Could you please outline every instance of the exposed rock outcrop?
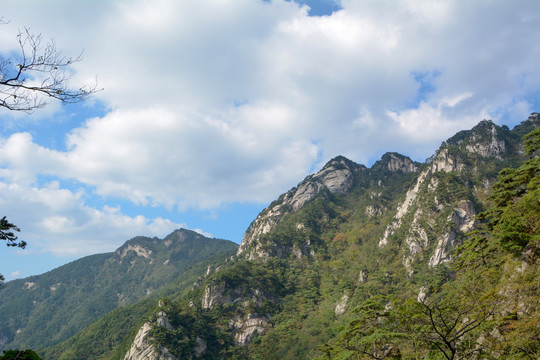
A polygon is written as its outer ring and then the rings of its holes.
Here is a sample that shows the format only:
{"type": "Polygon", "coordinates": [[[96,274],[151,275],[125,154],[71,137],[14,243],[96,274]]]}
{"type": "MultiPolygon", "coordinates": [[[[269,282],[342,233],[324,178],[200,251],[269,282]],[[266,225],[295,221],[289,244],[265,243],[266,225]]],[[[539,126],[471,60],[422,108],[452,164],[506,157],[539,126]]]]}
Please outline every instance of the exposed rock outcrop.
{"type": "Polygon", "coordinates": [[[421,186],[424,182],[426,178],[431,172],[431,170],[426,170],[419,175],[415,184],[412,188],[407,191],[404,201],[397,207],[397,211],[395,216],[391,223],[387,227],[383,235],[383,236],[379,242],[379,246],[385,246],[388,242],[388,238],[401,226],[403,217],[409,210],[413,203],[416,199],[421,186]]]}
{"type": "MultiPolygon", "coordinates": [[[[484,157],[488,157],[493,158],[502,159],[502,156],[506,150],[506,145],[505,141],[497,136],[497,127],[491,122],[486,122],[484,126],[489,128],[488,133],[489,131],[490,136],[487,141],[479,141],[479,135],[473,133],[472,138],[472,144],[466,145],[466,149],[471,153],[477,154],[484,157]]],[[[483,125],[481,122],[479,126],[483,125]]]]}
{"type": "Polygon", "coordinates": [[[27,289],[32,289],[36,287],[36,284],[37,283],[28,281],[24,283],[24,285],[26,288],[27,289]]]}
{"type": "Polygon", "coordinates": [[[347,294],[343,294],[343,295],[340,299],[336,304],[334,311],[335,316],[339,316],[345,314],[347,310],[349,297],[347,294]]]}
{"type": "Polygon", "coordinates": [[[448,232],[438,239],[437,245],[434,252],[429,261],[429,266],[435,266],[443,262],[447,262],[451,260],[449,253],[449,250],[455,246],[458,233],[464,234],[472,230],[475,224],[476,211],[471,201],[467,200],[462,200],[448,218],[448,222],[453,225],[448,232]]]}
{"type": "MultiPolygon", "coordinates": [[[[178,358],[172,355],[169,350],[161,346],[156,348],[151,342],[150,333],[153,325],[149,322],[146,322],[139,330],[130,348],[124,357],[124,360],[177,360],[178,358]]],[[[158,314],[155,326],[161,326],[167,329],[171,329],[172,327],[166,315],[162,310],[158,314]]]]}
{"type": "Polygon", "coordinates": [[[239,345],[244,345],[250,341],[255,335],[257,333],[261,334],[266,331],[269,325],[269,319],[265,316],[261,316],[253,314],[248,314],[247,318],[243,319],[239,317],[236,318],[231,327],[232,327],[235,334],[235,343],[239,345]]]}
{"type": "Polygon", "coordinates": [[[446,148],[444,148],[439,151],[437,155],[433,160],[430,165],[430,172],[435,173],[441,171],[449,172],[452,171],[460,171],[464,168],[464,164],[460,162],[458,158],[451,156],[449,150],[446,148]]]}
{"type": "Polygon", "coordinates": [[[203,309],[212,309],[218,304],[222,305],[228,303],[236,303],[242,301],[242,295],[243,293],[241,289],[230,289],[226,287],[226,284],[222,284],[212,285],[207,285],[204,292],[201,305],[203,309]]]}
{"type": "Polygon", "coordinates": [[[341,156],[338,156],[330,161],[317,173],[309,176],[304,180],[295,188],[280,196],[280,198],[260,213],[247,230],[238,249],[238,255],[244,254],[246,258],[252,260],[258,258],[264,258],[269,256],[258,240],[265,234],[271,231],[280,221],[284,214],[292,212],[296,212],[322,192],[327,191],[333,194],[345,194],[351,189],[354,183],[355,174],[365,168],[341,156]]]}
{"type": "Polygon", "coordinates": [[[138,244],[132,245],[133,244],[128,244],[128,245],[117,250],[117,252],[121,259],[125,257],[129,251],[133,251],[138,255],[136,256],[142,257],[147,259],[151,259],[150,255],[152,254],[152,250],[147,249],[138,244]]]}
{"type": "Polygon", "coordinates": [[[380,169],[384,169],[392,172],[411,173],[416,172],[418,168],[418,164],[413,161],[408,157],[394,152],[388,152],[383,155],[380,160],[375,163],[373,167],[374,170],[380,169]]]}
{"type": "Polygon", "coordinates": [[[361,283],[365,283],[368,279],[368,274],[367,270],[364,269],[360,271],[358,280],[360,284],[361,283]]]}
{"type": "Polygon", "coordinates": [[[425,249],[435,242],[434,252],[430,256],[429,265],[434,266],[450,260],[450,249],[456,246],[460,239],[459,234],[464,234],[472,230],[475,224],[474,219],[476,212],[471,201],[463,200],[451,211],[446,210],[449,205],[437,197],[439,182],[436,175],[441,172],[462,174],[464,170],[475,172],[483,163],[495,160],[502,160],[509,149],[505,139],[511,136],[508,129],[499,128],[490,121],[484,120],[472,129],[460,132],[446,141],[432,158],[428,162],[423,171],[419,174],[415,183],[407,192],[404,199],[397,207],[396,212],[392,220],[387,226],[379,242],[380,247],[387,245],[390,237],[395,234],[397,230],[405,226],[407,234],[402,240],[407,250],[404,255],[403,262],[410,276],[412,272],[412,262],[418,253],[423,258],[425,249]],[[430,230],[440,233],[441,229],[435,230],[429,222],[441,216],[447,216],[446,221],[445,232],[437,237],[429,236],[430,230]],[[425,208],[429,197],[434,198],[431,202],[432,209],[425,208]]]}
{"type": "Polygon", "coordinates": [[[256,332],[260,334],[264,333],[269,326],[270,314],[258,314],[251,311],[247,311],[248,308],[253,309],[261,308],[267,300],[274,300],[271,296],[265,295],[265,293],[259,289],[250,289],[246,291],[240,288],[230,288],[224,283],[220,284],[209,284],[206,286],[202,300],[202,309],[211,309],[218,305],[233,304],[239,304],[237,314],[233,318],[229,319],[229,326],[234,335],[235,343],[239,345],[243,345],[247,343],[252,339],[256,332]]]}
{"type": "Polygon", "coordinates": [[[379,207],[371,205],[370,205],[365,208],[365,212],[368,217],[375,217],[381,215],[382,213],[381,209],[379,207]]]}
{"type": "Polygon", "coordinates": [[[422,302],[426,299],[427,293],[427,288],[426,286],[422,286],[419,291],[417,296],[417,300],[418,302],[422,302]]]}

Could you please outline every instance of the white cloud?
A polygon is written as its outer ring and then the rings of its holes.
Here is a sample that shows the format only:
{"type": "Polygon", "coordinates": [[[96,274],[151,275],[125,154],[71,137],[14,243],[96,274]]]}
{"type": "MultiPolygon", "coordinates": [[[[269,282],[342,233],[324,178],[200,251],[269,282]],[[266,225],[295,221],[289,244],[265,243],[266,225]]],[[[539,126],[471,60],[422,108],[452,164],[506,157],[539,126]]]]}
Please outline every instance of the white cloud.
{"type": "MultiPolygon", "coordinates": [[[[304,177],[314,163],[341,154],[360,162],[374,161],[383,151],[399,151],[421,160],[430,155],[443,140],[485,118],[509,118],[515,125],[532,109],[531,95],[540,90],[540,47],[535,36],[540,32],[539,1],[493,2],[417,1],[342,1],[343,9],[327,17],[308,17],[307,8],[281,0],[267,2],[252,0],[193,1],[155,0],[83,2],[20,0],[16,2],[0,0],[4,15],[11,23],[2,27],[2,33],[27,25],[54,39],[67,55],[76,55],[84,49],[84,61],[76,64],[75,83],[92,79],[97,74],[104,91],[96,95],[111,110],[102,117],[90,119],[68,134],[66,151],[50,150],[26,132],[14,134],[0,141],[0,174],[3,188],[20,186],[10,198],[16,209],[32,206],[32,231],[38,232],[38,226],[68,243],[68,238],[99,225],[114,232],[164,229],[174,225],[165,220],[123,215],[117,207],[96,209],[85,203],[89,196],[127,199],[137,204],[184,209],[192,207],[210,209],[229,202],[268,202],[304,177]],[[92,188],[80,191],[63,188],[61,183],[40,184],[41,174],[77,182],[92,188]],[[430,91],[419,93],[421,85],[414,73],[437,74],[424,79],[432,85],[430,91]]],[[[102,245],[106,241],[87,239],[102,245]]]]}
{"type": "MultiPolygon", "coordinates": [[[[469,98],[473,95],[469,93],[462,94],[441,99],[439,103],[434,105],[422,101],[417,108],[407,109],[398,113],[394,111],[387,111],[387,115],[399,125],[398,131],[414,141],[421,142],[435,138],[441,133],[453,133],[466,128],[472,123],[478,122],[479,114],[474,114],[474,117],[468,116],[463,117],[463,114],[455,114],[452,110],[461,103],[469,98]]],[[[481,114],[481,116],[486,117],[487,113],[481,114]]]]}
{"type": "Polygon", "coordinates": [[[159,218],[149,219],[143,216],[130,217],[122,214],[120,208],[113,208],[106,206],[100,210],[84,205],[83,191],[73,192],[69,190],[59,188],[58,183],[52,182],[42,187],[19,185],[11,183],[0,182],[0,208],[9,210],[9,220],[23,230],[23,238],[32,244],[33,251],[49,251],[57,255],[75,255],[80,256],[98,252],[110,251],[121,245],[126,239],[137,235],[164,236],[175,228],[186,227],[186,224],[178,224],[166,219],[159,218]]]}

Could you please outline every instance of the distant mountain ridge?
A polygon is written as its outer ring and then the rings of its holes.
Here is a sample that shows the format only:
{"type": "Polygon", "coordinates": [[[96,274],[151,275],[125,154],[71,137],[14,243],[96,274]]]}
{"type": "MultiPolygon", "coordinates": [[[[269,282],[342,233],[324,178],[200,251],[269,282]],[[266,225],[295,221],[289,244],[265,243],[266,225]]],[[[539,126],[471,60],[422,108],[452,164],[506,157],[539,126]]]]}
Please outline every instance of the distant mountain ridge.
{"type": "Polygon", "coordinates": [[[162,239],[145,237],[136,237],[129,240],[114,252],[88,256],[43,274],[9,282],[0,292],[0,348],[26,347],[39,348],[53,345],[72,336],[84,327],[117,307],[131,304],[147,297],[167,285],[191,267],[196,264],[219,254],[230,256],[238,246],[230,241],[208,238],[191,230],[179,229],[162,239]]]}

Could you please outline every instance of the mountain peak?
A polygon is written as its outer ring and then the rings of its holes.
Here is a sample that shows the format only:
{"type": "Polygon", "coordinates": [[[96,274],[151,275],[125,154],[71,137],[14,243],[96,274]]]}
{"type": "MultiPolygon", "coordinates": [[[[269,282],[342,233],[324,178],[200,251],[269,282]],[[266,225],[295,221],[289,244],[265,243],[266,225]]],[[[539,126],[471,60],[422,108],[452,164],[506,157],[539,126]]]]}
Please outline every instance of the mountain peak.
{"type": "Polygon", "coordinates": [[[531,123],[536,123],[536,124],[540,123],[540,113],[534,112],[532,112],[528,119],[525,120],[521,123],[533,122],[531,123]]]}
{"type": "Polygon", "coordinates": [[[308,176],[294,188],[283,194],[275,201],[262,211],[252,223],[246,232],[239,247],[238,254],[248,252],[247,257],[251,259],[268,256],[269,254],[262,250],[259,240],[263,235],[271,231],[280,221],[285,213],[294,213],[298,211],[305,205],[321,194],[334,194],[343,195],[350,191],[354,184],[356,173],[365,169],[365,166],[357,164],[343,156],[337,156],[326,163],[324,167],[318,172],[308,176]]]}
{"type": "Polygon", "coordinates": [[[395,152],[387,152],[382,156],[380,160],[375,163],[372,168],[374,170],[387,170],[393,172],[411,173],[416,171],[418,168],[418,164],[413,161],[408,157],[395,152]]]}
{"type": "Polygon", "coordinates": [[[491,119],[483,119],[475,126],[470,130],[472,130],[486,128],[491,128],[495,126],[496,126],[491,119]]]}
{"type": "Polygon", "coordinates": [[[354,169],[360,166],[351,160],[350,160],[344,156],[340,155],[337,156],[331,159],[325,164],[321,170],[322,172],[324,169],[331,168],[343,168],[354,169]]]}
{"type": "Polygon", "coordinates": [[[443,143],[442,148],[446,148],[449,146],[457,146],[464,152],[470,155],[478,155],[485,158],[491,158],[502,159],[504,153],[506,153],[508,149],[507,139],[511,134],[507,127],[499,127],[490,120],[482,120],[470,130],[461,131],[456,134],[443,143]]]}
{"type": "Polygon", "coordinates": [[[184,241],[189,238],[204,238],[204,236],[197,232],[192,230],[181,228],[175,230],[164,238],[165,241],[169,240],[184,241]]]}
{"type": "Polygon", "coordinates": [[[529,133],[536,128],[540,126],[540,114],[535,112],[533,112],[528,118],[512,129],[512,132],[518,136],[521,137],[529,133]]]}
{"type": "Polygon", "coordinates": [[[303,193],[302,188],[317,188],[314,194],[319,192],[322,188],[327,188],[332,193],[343,194],[349,191],[353,183],[354,177],[354,173],[362,169],[365,169],[365,166],[357,164],[343,156],[340,155],[328,161],[324,167],[317,173],[309,176],[299,184],[296,191],[296,195],[303,193]]]}

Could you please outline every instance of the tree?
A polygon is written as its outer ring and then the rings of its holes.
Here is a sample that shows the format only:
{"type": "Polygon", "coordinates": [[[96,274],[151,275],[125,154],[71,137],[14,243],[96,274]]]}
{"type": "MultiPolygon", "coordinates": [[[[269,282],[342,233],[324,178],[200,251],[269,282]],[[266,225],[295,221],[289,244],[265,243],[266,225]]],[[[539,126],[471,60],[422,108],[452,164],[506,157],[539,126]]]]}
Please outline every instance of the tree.
{"type": "MultiPolygon", "coordinates": [[[[7,220],[5,216],[0,220],[0,240],[7,241],[6,245],[9,247],[16,247],[25,248],[27,244],[25,241],[16,241],[19,239],[15,235],[13,231],[19,232],[21,230],[17,226],[11,223],[7,220]]],[[[0,274],[0,281],[3,281],[4,279],[3,275],[0,274]]]]}
{"type": "Polygon", "coordinates": [[[500,297],[492,296],[487,299],[465,299],[465,295],[460,291],[447,290],[427,298],[409,302],[411,319],[415,333],[426,345],[440,353],[448,360],[469,358],[474,354],[483,351],[482,347],[477,343],[477,339],[491,319],[502,306],[503,302],[500,297]]]}
{"type": "Polygon", "coordinates": [[[540,160],[540,127],[523,137],[524,151],[528,159],[517,169],[508,168],[501,171],[490,196],[494,205],[476,218],[483,221],[464,244],[457,251],[457,258],[452,267],[456,270],[456,278],[443,286],[442,291],[410,304],[410,313],[415,314],[412,322],[421,339],[430,344],[448,359],[461,358],[484,351],[506,358],[537,358],[540,351],[539,336],[538,277],[540,244],[540,160]]]}
{"type": "Polygon", "coordinates": [[[4,240],[7,241],[7,246],[25,248],[27,242],[23,241],[17,242],[17,237],[11,230],[19,232],[20,230],[18,227],[11,223],[9,223],[5,216],[0,220],[0,240],[4,240]]]}
{"type": "Polygon", "coordinates": [[[487,228],[491,235],[501,244],[504,249],[513,254],[520,255],[527,246],[537,247],[540,237],[540,204],[538,200],[540,196],[540,158],[539,154],[540,144],[540,128],[537,128],[523,137],[525,155],[530,158],[517,169],[507,168],[500,172],[497,183],[494,184],[493,191],[490,197],[495,204],[491,209],[479,215],[479,219],[487,219],[487,228]]]}
{"type": "MultiPolygon", "coordinates": [[[[76,89],[69,88],[69,83],[71,76],[69,69],[71,65],[82,60],[81,54],[75,58],[66,57],[57,49],[53,40],[45,44],[41,35],[32,33],[27,27],[23,32],[19,32],[17,39],[20,49],[20,53],[12,58],[0,56],[0,106],[12,111],[31,112],[36,109],[44,107],[49,99],[55,99],[65,103],[75,103],[85,100],[92,94],[98,91],[96,83],[76,89]]],[[[0,221],[0,240],[7,240],[7,246],[14,246],[22,248],[26,247],[26,241],[17,242],[17,238],[12,231],[21,231],[18,227],[8,221],[5,216],[0,221]]],[[[7,23],[0,16],[0,25],[7,23]]],[[[5,279],[0,273],[0,281],[5,279]]]]}
{"type": "Polygon", "coordinates": [[[27,28],[16,36],[20,50],[18,55],[11,58],[0,57],[0,106],[13,111],[31,112],[36,109],[42,108],[47,104],[49,99],[55,99],[65,103],[77,103],[85,100],[92,94],[98,91],[96,82],[79,88],[70,88],[69,83],[71,76],[70,66],[82,60],[81,54],[77,58],[66,57],[57,49],[54,40],[44,43],[41,34],[34,34],[27,28]]]}
{"type": "Polygon", "coordinates": [[[399,349],[393,344],[399,340],[406,338],[406,334],[396,330],[393,325],[396,319],[392,317],[392,309],[387,304],[383,296],[377,295],[360,304],[358,307],[353,310],[357,317],[352,321],[348,325],[338,337],[335,348],[327,343],[319,350],[325,354],[326,358],[361,359],[372,359],[377,360],[402,358],[399,349]]]}
{"type": "Polygon", "coordinates": [[[0,360],[41,360],[41,359],[34,351],[30,350],[20,351],[22,350],[4,350],[2,356],[0,356],[0,360]]]}

